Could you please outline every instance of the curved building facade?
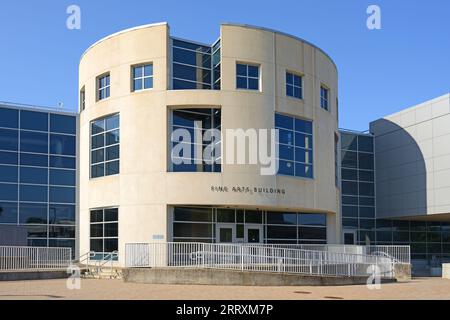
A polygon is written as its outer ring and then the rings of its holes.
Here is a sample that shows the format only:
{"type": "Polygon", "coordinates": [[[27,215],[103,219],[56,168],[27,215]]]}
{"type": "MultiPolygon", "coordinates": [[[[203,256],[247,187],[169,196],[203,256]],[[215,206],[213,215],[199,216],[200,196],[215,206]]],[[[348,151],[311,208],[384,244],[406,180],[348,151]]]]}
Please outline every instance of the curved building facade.
{"type": "Polygon", "coordinates": [[[171,37],[169,25],[162,23],[125,30],[101,40],[88,49],[81,59],[79,73],[80,99],[80,174],[79,253],[119,251],[119,260],[123,263],[125,243],[171,241],[277,243],[340,243],[340,194],[337,186],[338,94],[337,68],[331,59],[321,50],[308,42],[276,31],[243,25],[222,24],[219,40],[210,46],[171,37]],[[253,158],[252,151],[270,143],[261,138],[265,128],[268,134],[274,129],[279,129],[276,142],[278,171],[273,174],[264,173],[267,163],[261,155],[253,158]],[[220,132],[219,136],[208,140],[209,128],[220,132]],[[207,141],[216,151],[207,153],[207,141]],[[232,134],[245,133],[242,140],[232,134]],[[239,153],[246,155],[239,161],[239,153]],[[189,137],[179,138],[189,132],[189,137]]]}

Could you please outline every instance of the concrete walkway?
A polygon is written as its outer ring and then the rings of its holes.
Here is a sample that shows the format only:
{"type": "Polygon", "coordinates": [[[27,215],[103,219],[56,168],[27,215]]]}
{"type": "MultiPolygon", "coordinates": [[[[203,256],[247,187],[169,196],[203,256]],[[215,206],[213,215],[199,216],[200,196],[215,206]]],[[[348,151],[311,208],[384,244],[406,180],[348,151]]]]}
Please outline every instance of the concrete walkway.
{"type": "Polygon", "coordinates": [[[438,278],[419,278],[406,283],[383,284],[381,290],[370,290],[364,285],[340,287],[236,287],[210,286],[174,285],[154,285],[125,283],[119,280],[91,280],[85,279],[81,280],[81,290],[67,290],[66,285],[66,280],[46,280],[11,282],[0,282],[0,300],[7,299],[67,299],[78,300],[87,299],[91,300],[114,299],[137,299],[200,300],[218,299],[223,300],[253,299],[258,300],[277,300],[324,299],[331,300],[354,299],[389,299],[393,300],[426,299],[443,299],[450,300],[450,281],[438,278]]]}

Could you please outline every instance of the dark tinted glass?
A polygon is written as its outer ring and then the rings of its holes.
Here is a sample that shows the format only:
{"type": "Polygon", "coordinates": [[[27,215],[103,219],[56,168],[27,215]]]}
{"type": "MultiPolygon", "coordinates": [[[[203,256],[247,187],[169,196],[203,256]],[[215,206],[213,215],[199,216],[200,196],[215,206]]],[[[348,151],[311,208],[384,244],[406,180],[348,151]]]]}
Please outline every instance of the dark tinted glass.
{"type": "Polygon", "coordinates": [[[105,222],[118,221],[118,209],[116,208],[112,209],[105,209],[104,212],[104,220],[105,222]]]}
{"type": "Polygon", "coordinates": [[[0,129],[0,150],[6,150],[17,151],[18,149],[18,131],[16,130],[0,129]]]}
{"type": "Polygon", "coordinates": [[[354,180],[354,181],[358,180],[358,174],[357,170],[346,169],[342,169],[342,180],[354,180]]]}
{"type": "Polygon", "coordinates": [[[76,182],[76,172],[72,170],[65,170],[51,169],[50,172],[50,184],[53,185],[57,185],[74,186],[76,182]]]}
{"type": "Polygon", "coordinates": [[[119,125],[120,119],[118,114],[111,116],[105,119],[106,125],[106,130],[108,131],[119,128],[119,125]]]}
{"type": "Polygon", "coordinates": [[[292,226],[267,226],[267,238],[276,239],[297,239],[297,231],[295,226],[291,227],[292,226]]]}
{"type": "Polygon", "coordinates": [[[72,134],[76,134],[76,117],[74,116],[59,115],[55,114],[50,114],[50,128],[51,132],[61,133],[72,134]]]}
{"type": "Polygon", "coordinates": [[[21,185],[20,188],[20,201],[24,201],[47,202],[47,187],[41,186],[21,185]]]}
{"type": "Polygon", "coordinates": [[[285,116],[280,114],[275,114],[275,126],[278,128],[283,128],[291,130],[295,129],[294,128],[294,122],[292,117],[285,116]]]}
{"type": "Polygon", "coordinates": [[[373,154],[359,153],[359,167],[360,169],[364,169],[373,170],[374,168],[374,159],[373,154]]]}
{"type": "Polygon", "coordinates": [[[107,162],[105,165],[105,175],[112,175],[119,174],[120,170],[120,162],[118,161],[114,161],[112,162],[107,162]]]}
{"type": "Polygon", "coordinates": [[[46,204],[36,204],[20,203],[20,217],[19,222],[22,224],[47,224],[48,219],[47,216],[48,209],[46,204]]]}
{"type": "Polygon", "coordinates": [[[49,209],[49,223],[52,224],[62,224],[71,225],[75,224],[75,206],[73,205],[62,205],[50,204],[49,209]]]}
{"type": "Polygon", "coordinates": [[[360,207],[360,217],[367,218],[375,218],[375,208],[373,207],[360,207]]]}
{"type": "Polygon", "coordinates": [[[326,215],[324,214],[300,214],[298,218],[299,220],[298,224],[301,225],[320,226],[326,226],[326,215]]]}
{"type": "Polygon", "coordinates": [[[174,220],[177,221],[185,221],[206,222],[212,222],[212,209],[204,208],[188,208],[178,207],[174,209],[174,220]]]}
{"type": "Polygon", "coordinates": [[[235,223],[235,212],[234,210],[224,209],[217,209],[217,222],[224,223],[235,223]]]}
{"type": "Polygon", "coordinates": [[[50,159],[50,167],[59,168],[64,168],[75,169],[76,165],[76,163],[75,158],[69,157],[65,157],[51,156],[50,159]]]}
{"type": "Polygon", "coordinates": [[[359,194],[363,196],[366,196],[373,197],[375,192],[374,189],[374,184],[372,183],[359,183],[359,194]]]}
{"type": "Polygon", "coordinates": [[[21,125],[21,129],[35,130],[40,131],[48,131],[48,114],[46,113],[39,112],[25,111],[21,111],[20,119],[21,125]]]}
{"type": "Polygon", "coordinates": [[[39,168],[35,168],[21,167],[20,170],[20,179],[21,183],[42,184],[47,184],[48,182],[48,171],[47,169],[39,168]]]}
{"type": "Polygon", "coordinates": [[[18,212],[17,207],[17,203],[12,202],[0,202],[0,223],[5,223],[16,224],[17,222],[17,214],[18,212]]]}
{"type": "Polygon", "coordinates": [[[6,166],[0,165],[0,182],[6,182],[17,183],[18,181],[18,167],[14,166],[6,166]]]}
{"type": "Polygon", "coordinates": [[[5,108],[0,108],[0,127],[11,128],[18,128],[18,110],[11,109],[5,108]]]}
{"type": "Polygon", "coordinates": [[[355,182],[342,181],[342,193],[346,195],[358,195],[358,184],[355,182]]]}
{"type": "Polygon", "coordinates": [[[91,220],[90,218],[91,223],[99,222],[103,222],[103,210],[95,210],[91,211],[91,220]]]}
{"type": "Polygon", "coordinates": [[[263,222],[263,215],[261,211],[250,211],[246,210],[245,213],[245,223],[250,224],[254,223],[255,224],[262,224],[263,222]]]}
{"type": "Polygon", "coordinates": [[[8,152],[0,151],[0,164],[9,164],[14,165],[18,164],[18,154],[15,152],[8,152]]]}
{"type": "MultiPolygon", "coordinates": [[[[28,231],[28,237],[31,238],[47,238],[47,226],[31,226],[31,225],[27,227],[28,231]]],[[[44,245],[47,246],[47,244],[44,245]]]]}
{"type": "Polygon", "coordinates": [[[49,237],[52,238],[75,238],[75,227],[59,226],[51,226],[49,230],[49,237]]]}
{"type": "Polygon", "coordinates": [[[23,131],[22,130],[20,138],[21,151],[27,152],[40,153],[48,153],[48,133],[31,132],[23,131]]]}
{"type": "Polygon", "coordinates": [[[374,180],[374,172],[372,171],[361,171],[360,169],[359,174],[359,180],[364,181],[373,182],[374,180]]]}
{"type": "Polygon", "coordinates": [[[118,223],[107,223],[105,224],[104,225],[104,236],[107,237],[117,237],[118,235],[118,223]]]}
{"type": "Polygon", "coordinates": [[[18,186],[15,184],[1,184],[0,182],[0,200],[13,201],[17,201],[18,199],[18,186]]]}
{"type": "Polygon", "coordinates": [[[343,206],[342,209],[342,215],[343,217],[358,218],[358,207],[356,206],[343,206]]]}
{"type": "Polygon", "coordinates": [[[342,159],[342,167],[349,168],[355,168],[355,170],[358,166],[358,153],[356,152],[346,151],[342,151],[341,155],[342,159]]]}
{"type": "Polygon", "coordinates": [[[353,134],[345,133],[341,133],[341,148],[345,150],[352,150],[357,151],[357,136],[353,134]]]}
{"type": "Polygon", "coordinates": [[[50,187],[50,202],[59,203],[75,203],[75,188],[57,187],[50,187]]]}
{"type": "Polygon", "coordinates": [[[317,228],[299,227],[299,231],[298,229],[300,239],[320,240],[325,240],[327,239],[326,228],[317,228]]]}
{"type": "Polygon", "coordinates": [[[358,136],[358,147],[359,151],[368,152],[372,152],[374,151],[373,146],[373,139],[372,137],[362,136],[358,136]]]}
{"type": "Polygon", "coordinates": [[[21,165],[32,166],[44,167],[48,167],[48,156],[44,155],[40,155],[30,154],[21,153],[20,157],[20,161],[21,165]]]}
{"type": "Polygon", "coordinates": [[[90,227],[90,237],[93,238],[99,238],[103,237],[103,224],[91,224],[90,227]]]}
{"type": "Polygon", "coordinates": [[[203,238],[201,237],[210,238],[213,236],[212,231],[212,225],[210,224],[204,224],[182,223],[174,223],[173,226],[174,237],[196,237],[203,238]]]}
{"type": "Polygon", "coordinates": [[[52,154],[63,155],[70,155],[75,156],[76,150],[76,140],[75,136],[57,135],[51,134],[50,139],[50,153],[52,154]]]}
{"type": "Polygon", "coordinates": [[[283,224],[296,225],[297,223],[297,214],[295,213],[286,213],[268,212],[267,215],[267,224],[283,224]]]}
{"type": "Polygon", "coordinates": [[[118,240],[116,239],[105,239],[104,242],[104,251],[106,252],[110,252],[117,251],[118,249],[118,240]]]}
{"type": "Polygon", "coordinates": [[[312,134],[312,122],[310,121],[299,119],[295,119],[295,131],[301,132],[303,133],[312,134]]]}

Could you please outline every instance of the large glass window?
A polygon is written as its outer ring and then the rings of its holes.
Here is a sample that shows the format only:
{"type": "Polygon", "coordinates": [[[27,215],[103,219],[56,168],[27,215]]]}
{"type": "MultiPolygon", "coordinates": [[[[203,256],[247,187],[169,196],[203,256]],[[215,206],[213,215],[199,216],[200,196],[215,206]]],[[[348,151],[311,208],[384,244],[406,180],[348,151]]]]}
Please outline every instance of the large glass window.
{"type": "Polygon", "coordinates": [[[76,117],[56,114],[50,114],[50,131],[54,133],[58,133],[76,135],[76,117]]]}
{"type": "Polygon", "coordinates": [[[236,83],[237,89],[259,90],[260,76],[260,69],[259,65],[255,65],[240,63],[236,63],[236,83]]]}
{"type": "Polygon", "coordinates": [[[172,77],[173,82],[172,86],[174,90],[201,89],[220,89],[220,42],[216,43],[214,47],[202,45],[177,39],[172,39],[172,56],[173,60],[172,77]]]}
{"type": "Polygon", "coordinates": [[[95,259],[103,259],[107,255],[115,251],[118,251],[118,228],[119,220],[117,208],[111,208],[107,209],[103,209],[91,210],[90,215],[90,250],[96,252],[95,259]]]}
{"type": "Polygon", "coordinates": [[[303,99],[302,84],[303,81],[302,76],[298,75],[288,72],[286,72],[286,95],[295,98],[299,99],[303,99]]]}
{"type": "Polygon", "coordinates": [[[143,65],[140,65],[132,67],[133,77],[133,91],[137,91],[154,88],[153,87],[153,64],[147,64],[143,65]]]}
{"type": "Polygon", "coordinates": [[[275,114],[275,126],[279,131],[279,140],[278,144],[279,148],[279,174],[313,179],[313,133],[312,122],[279,114],[275,114]]]}
{"type": "Polygon", "coordinates": [[[23,111],[23,109],[20,113],[20,123],[21,129],[29,130],[42,131],[48,131],[48,113],[29,111],[23,111]]]}
{"type": "Polygon", "coordinates": [[[0,127],[5,128],[18,128],[18,118],[19,120],[18,110],[11,109],[7,108],[0,108],[0,127]]]}
{"type": "Polygon", "coordinates": [[[110,76],[111,75],[107,74],[97,78],[97,100],[99,101],[107,98],[110,97],[110,76]]]}
{"type": "Polygon", "coordinates": [[[221,124],[221,109],[179,109],[172,111],[171,142],[172,140],[171,161],[171,170],[174,172],[221,172],[221,138],[220,134],[221,124]],[[211,135],[210,139],[206,139],[210,129],[216,129],[214,134],[211,135]]]}
{"type": "Polygon", "coordinates": [[[22,131],[20,135],[20,145],[21,151],[25,152],[40,153],[48,153],[48,133],[44,133],[27,131],[22,131]]]}
{"type": "Polygon", "coordinates": [[[120,119],[119,114],[116,114],[91,122],[91,178],[95,178],[100,177],[118,174],[120,171],[120,132],[119,125],[120,119]]]}

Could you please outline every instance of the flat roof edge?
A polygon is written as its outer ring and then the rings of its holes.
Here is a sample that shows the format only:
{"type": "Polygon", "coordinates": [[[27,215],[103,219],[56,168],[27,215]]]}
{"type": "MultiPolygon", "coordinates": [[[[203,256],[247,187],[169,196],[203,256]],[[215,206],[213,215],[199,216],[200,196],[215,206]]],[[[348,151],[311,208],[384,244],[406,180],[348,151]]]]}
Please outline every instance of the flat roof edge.
{"type": "Polygon", "coordinates": [[[319,47],[313,43],[300,37],[284,32],[269,28],[246,24],[227,22],[223,22],[225,23],[221,23],[221,26],[232,26],[248,28],[257,30],[266,31],[281,35],[292,38],[299,41],[303,42],[313,47],[323,53],[333,64],[337,71],[338,71],[338,69],[337,65],[333,59],[329,54],[319,47]]]}
{"type": "Polygon", "coordinates": [[[0,107],[12,109],[17,109],[29,111],[46,112],[54,113],[55,114],[68,115],[77,116],[79,115],[78,111],[74,110],[69,110],[55,107],[41,106],[25,104],[16,103],[0,101],[0,107]]]}
{"type": "Polygon", "coordinates": [[[118,31],[118,32],[108,35],[102,38],[94,43],[85,50],[81,56],[80,61],[81,61],[88,51],[97,45],[109,39],[119,35],[125,33],[132,31],[148,28],[157,26],[168,25],[168,22],[159,22],[157,23],[147,24],[133,27],[118,31]]]}

